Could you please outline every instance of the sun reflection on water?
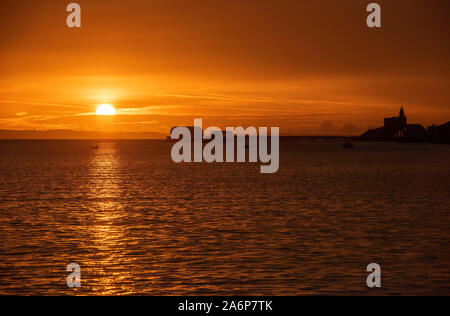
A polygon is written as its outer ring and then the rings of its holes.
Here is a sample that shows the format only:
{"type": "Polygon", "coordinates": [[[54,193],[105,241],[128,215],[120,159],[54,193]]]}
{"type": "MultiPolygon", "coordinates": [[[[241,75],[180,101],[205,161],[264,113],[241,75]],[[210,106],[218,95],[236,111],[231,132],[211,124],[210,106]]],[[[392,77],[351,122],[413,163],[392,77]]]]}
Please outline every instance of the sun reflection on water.
{"type": "Polygon", "coordinates": [[[126,241],[127,230],[125,225],[127,217],[124,207],[121,202],[120,171],[120,160],[118,155],[117,144],[111,143],[105,143],[100,145],[98,149],[93,151],[89,173],[90,178],[89,195],[91,218],[89,230],[92,254],[89,263],[87,284],[96,295],[133,294],[132,282],[127,282],[131,277],[130,266],[132,266],[131,257],[127,256],[126,241]]]}

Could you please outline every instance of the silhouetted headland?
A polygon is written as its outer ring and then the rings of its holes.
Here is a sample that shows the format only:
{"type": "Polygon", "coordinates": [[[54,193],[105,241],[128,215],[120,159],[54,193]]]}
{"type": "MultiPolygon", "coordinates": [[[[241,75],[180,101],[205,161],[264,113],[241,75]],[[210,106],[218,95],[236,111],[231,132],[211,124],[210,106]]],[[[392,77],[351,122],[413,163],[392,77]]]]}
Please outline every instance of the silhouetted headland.
{"type": "MultiPolygon", "coordinates": [[[[333,140],[344,140],[348,141],[352,140],[359,141],[385,141],[408,142],[420,142],[439,143],[450,144],[450,121],[442,125],[438,126],[433,125],[426,128],[419,124],[408,124],[408,120],[402,106],[398,116],[384,119],[384,126],[374,129],[370,129],[360,136],[352,136],[354,137],[345,136],[280,136],[280,143],[293,143],[310,139],[333,140]]],[[[197,127],[190,126],[186,126],[193,136],[197,127]]],[[[223,141],[226,142],[226,133],[223,133],[223,141]]],[[[246,135],[246,141],[248,141],[249,135],[246,135]]],[[[166,138],[171,141],[171,135],[166,138]]],[[[200,129],[202,136],[204,131],[200,129]]],[[[171,129],[171,134],[174,129],[175,127],[171,129]]],[[[252,137],[257,137],[256,135],[252,137]]]]}
{"type": "Polygon", "coordinates": [[[384,126],[374,129],[370,129],[358,138],[362,140],[383,141],[415,142],[449,143],[450,143],[450,121],[444,124],[439,126],[432,125],[426,129],[420,124],[409,124],[403,107],[401,107],[398,117],[384,118],[384,126]]]}

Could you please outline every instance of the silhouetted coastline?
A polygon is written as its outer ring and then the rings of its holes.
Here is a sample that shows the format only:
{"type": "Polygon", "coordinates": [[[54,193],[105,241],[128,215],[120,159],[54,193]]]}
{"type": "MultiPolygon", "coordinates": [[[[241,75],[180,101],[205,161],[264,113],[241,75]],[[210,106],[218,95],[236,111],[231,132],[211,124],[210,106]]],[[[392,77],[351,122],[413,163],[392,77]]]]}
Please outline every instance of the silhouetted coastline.
{"type": "Polygon", "coordinates": [[[420,124],[408,124],[404,109],[401,107],[398,117],[384,118],[384,126],[374,129],[370,129],[359,137],[355,137],[356,140],[371,141],[385,141],[408,142],[416,142],[439,143],[450,144],[450,121],[442,125],[438,126],[432,125],[426,129],[420,124]]]}
{"type": "MultiPolygon", "coordinates": [[[[309,140],[318,140],[331,141],[335,140],[354,141],[379,141],[398,142],[431,143],[450,144],[450,121],[439,126],[433,125],[426,128],[419,124],[409,124],[402,106],[398,116],[384,119],[384,126],[374,129],[370,129],[360,136],[346,136],[342,135],[334,136],[302,136],[298,135],[292,136],[284,135],[280,135],[280,143],[294,143],[309,140]]],[[[185,126],[191,133],[193,136],[196,128],[193,126],[185,126]]],[[[169,141],[175,142],[179,140],[172,140],[170,135],[165,138],[169,141]]],[[[246,144],[249,138],[259,136],[251,136],[245,135],[246,144]]],[[[226,134],[223,132],[223,142],[226,142],[226,134]]],[[[203,139],[203,143],[211,141],[203,139]]],[[[171,134],[175,127],[173,127],[170,132],[171,134]]],[[[200,131],[203,137],[203,130],[200,131]]],[[[234,139],[238,138],[235,134],[234,139]]]]}

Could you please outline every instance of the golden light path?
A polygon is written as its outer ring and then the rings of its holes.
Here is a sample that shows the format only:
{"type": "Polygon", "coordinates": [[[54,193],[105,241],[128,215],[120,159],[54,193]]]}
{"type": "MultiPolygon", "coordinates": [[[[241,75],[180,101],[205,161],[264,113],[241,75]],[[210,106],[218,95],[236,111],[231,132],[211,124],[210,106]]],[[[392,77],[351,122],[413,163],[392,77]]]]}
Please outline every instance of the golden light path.
{"type": "Polygon", "coordinates": [[[134,258],[128,255],[128,251],[126,247],[127,239],[127,231],[123,223],[128,217],[124,206],[121,202],[121,168],[117,145],[113,143],[103,143],[98,150],[92,152],[89,175],[89,194],[91,218],[89,229],[90,234],[86,236],[90,247],[89,252],[91,256],[85,264],[86,274],[91,277],[86,279],[86,285],[97,295],[117,295],[121,293],[125,295],[130,295],[134,293],[132,282],[131,268],[134,264],[134,258]]]}
{"type": "Polygon", "coordinates": [[[96,111],[96,115],[103,115],[107,116],[116,115],[116,110],[112,105],[108,104],[103,104],[99,106],[98,107],[96,111]]]}

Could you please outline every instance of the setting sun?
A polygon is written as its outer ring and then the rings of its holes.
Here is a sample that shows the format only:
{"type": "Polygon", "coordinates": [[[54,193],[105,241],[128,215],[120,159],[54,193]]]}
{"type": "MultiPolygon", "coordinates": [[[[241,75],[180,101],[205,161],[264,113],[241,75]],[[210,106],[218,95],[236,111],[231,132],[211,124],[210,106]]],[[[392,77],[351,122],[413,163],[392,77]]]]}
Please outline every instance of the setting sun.
{"type": "Polygon", "coordinates": [[[96,111],[96,115],[116,115],[116,110],[112,105],[108,104],[103,104],[99,106],[96,111]]]}

